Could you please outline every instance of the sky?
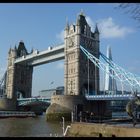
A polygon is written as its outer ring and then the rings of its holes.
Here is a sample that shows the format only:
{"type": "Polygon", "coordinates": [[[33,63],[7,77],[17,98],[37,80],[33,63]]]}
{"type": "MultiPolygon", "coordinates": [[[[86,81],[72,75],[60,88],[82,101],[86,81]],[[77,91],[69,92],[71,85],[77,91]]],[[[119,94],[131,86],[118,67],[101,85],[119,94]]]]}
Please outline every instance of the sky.
{"type": "MultiPolygon", "coordinates": [[[[70,24],[75,24],[77,16],[80,13],[81,9],[84,13],[88,22],[94,32],[96,22],[98,26],[100,33],[100,51],[105,54],[108,45],[111,47],[113,60],[114,62],[130,72],[140,75],[140,46],[139,48],[140,40],[139,38],[140,34],[140,30],[138,27],[138,23],[122,10],[120,9],[116,9],[117,3],[12,3],[7,4],[1,3],[0,6],[0,78],[3,74],[7,67],[7,62],[8,52],[11,46],[13,48],[18,45],[22,39],[29,53],[32,48],[42,51],[46,50],[50,46],[54,46],[58,44],[63,43],[64,37],[64,30],[66,23],[66,18],[70,24]]],[[[32,95],[34,96],[38,95],[39,91],[42,90],[53,88],[64,85],[64,60],[59,61],[34,67],[33,78],[32,91],[32,95]]],[[[103,87],[101,84],[101,88],[103,87]]]]}

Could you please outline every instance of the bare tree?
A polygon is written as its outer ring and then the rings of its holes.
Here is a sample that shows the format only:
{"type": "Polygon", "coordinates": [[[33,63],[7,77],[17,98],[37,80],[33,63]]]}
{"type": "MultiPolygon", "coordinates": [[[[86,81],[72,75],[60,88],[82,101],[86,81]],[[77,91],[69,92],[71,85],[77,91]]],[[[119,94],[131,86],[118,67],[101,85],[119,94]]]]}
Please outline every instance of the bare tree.
{"type": "MultiPolygon", "coordinates": [[[[130,15],[131,17],[132,18],[138,22],[139,24],[140,22],[140,3],[120,3],[120,5],[119,3],[117,7],[114,8],[116,8],[123,9],[125,13],[130,15]]],[[[140,28],[140,25],[139,26],[140,28]]]]}

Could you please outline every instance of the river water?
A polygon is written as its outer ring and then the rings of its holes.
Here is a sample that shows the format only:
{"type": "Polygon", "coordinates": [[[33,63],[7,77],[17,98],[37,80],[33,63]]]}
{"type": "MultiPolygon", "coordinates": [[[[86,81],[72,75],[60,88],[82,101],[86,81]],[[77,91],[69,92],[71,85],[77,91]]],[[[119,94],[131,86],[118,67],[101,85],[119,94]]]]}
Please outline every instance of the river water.
{"type": "MultiPolygon", "coordinates": [[[[18,118],[6,118],[0,119],[0,137],[61,137],[63,136],[62,132],[63,132],[62,126],[63,127],[62,121],[58,122],[47,122],[46,119],[45,112],[44,114],[36,117],[18,118]]],[[[116,122],[118,123],[110,123],[110,125],[115,125],[129,127],[133,127],[133,126],[132,122],[128,122],[122,123],[116,122]]],[[[113,114],[114,118],[119,115],[119,118],[124,118],[127,116],[126,113],[122,113],[118,112],[120,113],[115,113],[113,114]]],[[[70,122],[65,122],[65,130],[67,125],[70,125],[70,122]]],[[[140,128],[140,123],[137,123],[136,128],[140,128]]]]}
{"type": "MultiPolygon", "coordinates": [[[[45,112],[43,115],[39,116],[32,118],[34,117],[22,118],[6,118],[0,119],[0,137],[62,137],[62,131],[63,133],[62,126],[63,126],[62,121],[58,122],[47,122],[45,118],[45,112]]],[[[66,123],[65,126],[69,124],[70,123],[66,123]]]]}

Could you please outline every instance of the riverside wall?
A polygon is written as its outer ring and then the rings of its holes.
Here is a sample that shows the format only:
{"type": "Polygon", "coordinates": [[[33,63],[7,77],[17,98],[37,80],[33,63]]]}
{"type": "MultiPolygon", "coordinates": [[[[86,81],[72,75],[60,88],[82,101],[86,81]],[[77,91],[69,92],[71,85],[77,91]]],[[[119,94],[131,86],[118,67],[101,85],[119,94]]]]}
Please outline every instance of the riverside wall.
{"type": "Polygon", "coordinates": [[[17,100],[16,99],[12,99],[2,98],[0,100],[0,108],[1,112],[3,110],[5,111],[9,111],[12,110],[10,111],[17,110],[17,100]]]}
{"type": "Polygon", "coordinates": [[[74,122],[75,123],[71,123],[71,127],[68,131],[66,136],[69,137],[140,137],[140,128],[129,127],[119,126],[107,124],[98,124],[94,123],[74,122]]]}

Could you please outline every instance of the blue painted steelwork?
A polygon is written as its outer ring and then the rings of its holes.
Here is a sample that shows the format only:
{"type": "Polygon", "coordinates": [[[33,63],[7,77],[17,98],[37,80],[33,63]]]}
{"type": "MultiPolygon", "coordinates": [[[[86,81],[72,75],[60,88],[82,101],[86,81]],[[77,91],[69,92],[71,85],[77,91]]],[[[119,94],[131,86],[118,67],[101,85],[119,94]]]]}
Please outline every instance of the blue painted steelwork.
{"type": "Polygon", "coordinates": [[[52,99],[49,98],[24,98],[20,99],[17,99],[18,103],[18,106],[22,106],[35,102],[39,101],[37,102],[44,102],[50,104],[50,100],[52,99]]]}
{"type": "Polygon", "coordinates": [[[1,80],[0,81],[0,98],[5,98],[6,96],[5,97],[6,87],[6,82],[7,72],[6,70],[1,80]]]}
{"type": "Polygon", "coordinates": [[[108,63],[110,67],[111,70],[114,71],[114,74],[110,73],[108,73],[111,77],[122,82],[124,84],[126,84],[130,86],[133,94],[134,92],[134,90],[140,89],[140,77],[125,70],[119,66],[109,59],[103,54],[100,51],[100,56],[106,61],[104,62],[103,62],[94,56],[88,51],[83,47],[80,44],[80,48],[82,51],[88,58],[89,59],[99,68],[100,68],[104,71],[107,72],[106,69],[106,63],[108,63]]]}
{"type": "MultiPolygon", "coordinates": [[[[115,95],[87,95],[85,96],[87,100],[129,100],[135,97],[134,96],[133,94],[117,94],[115,95]]],[[[34,102],[39,101],[44,102],[49,104],[51,103],[51,99],[49,98],[23,98],[21,99],[17,99],[18,103],[19,106],[23,106],[34,102]]],[[[140,94],[138,94],[136,95],[140,97],[140,94]]]]}
{"type": "MultiPolygon", "coordinates": [[[[108,73],[109,75],[115,79],[120,81],[131,86],[131,90],[133,91],[134,94],[134,88],[137,89],[137,88],[140,89],[140,77],[136,75],[129,72],[128,72],[116,64],[108,58],[103,54],[100,51],[100,56],[106,61],[104,62],[103,62],[94,56],[88,51],[83,47],[81,45],[80,48],[85,55],[99,68],[100,68],[107,73],[106,68],[106,63],[108,63],[110,67],[110,71],[111,70],[115,73],[108,73]]],[[[85,97],[89,100],[121,100],[126,100],[130,98],[131,98],[132,95],[128,94],[130,95],[125,94],[127,95],[88,95],[85,97]]],[[[50,99],[46,98],[24,98],[22,99],[17,99],[19,105],[25,105],[32,102],[38,101],[47,102],[45,103],[50,103],[50,99]]],[[[7,71],[6,71],[1,81],[0,82],[0,86],[5,85],[6,79],[6,77],[7,71]]],[[[60,47],[63,48],[63,46],[60,47]]]]}
{"type": "MultiPolygon", "coordinates": [[[[87,95],[85,96],[87,100],[113,100],[111,101],[120,100],[129,100],[134,98],[135,96],[132,94],[117,94],[115,95],[87,95]]],[[[140,97],[140,94],[138,94],[136,95],[140,97]]]]}

